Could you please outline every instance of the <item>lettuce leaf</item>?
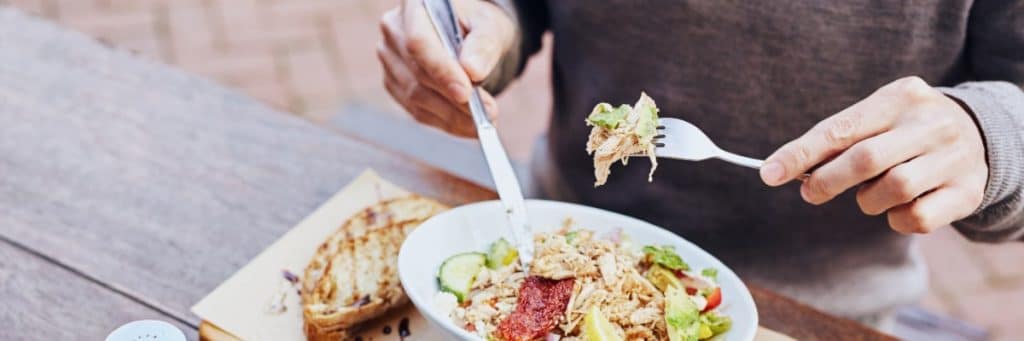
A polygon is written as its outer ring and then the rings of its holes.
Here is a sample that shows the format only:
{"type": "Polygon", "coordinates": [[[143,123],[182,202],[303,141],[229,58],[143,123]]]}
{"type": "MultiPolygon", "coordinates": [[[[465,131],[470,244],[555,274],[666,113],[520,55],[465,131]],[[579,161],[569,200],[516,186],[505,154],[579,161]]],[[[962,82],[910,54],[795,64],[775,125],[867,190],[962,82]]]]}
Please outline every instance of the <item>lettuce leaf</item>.
{"type": "Polygon", "coordinates": [[[665,317],[670,341],[697,341],[699,337],[700,326],[699,311],[696,305],[689,297],[683,288],[675,287],[670,287],[665,294],[665,317]]]}
{"type": "Polygon", "coordinates": [[[731,319],[727,316],[711,311],[700,316],[700,323],[709,327],[715,336],[716,335],[724,333],[730,329],[731,329],[732,323],[731,319]]]}
{"type": "Polygon", "coordinates": [[[593,125],[608,129],[614,129],[624,122],[631,109],[629,105],[621,105],[617,108],[613,108],[609,103],[598,103],[586,120],[593,125]]]}
{"type": "Polygon", "coordinates": [[[655,135],[657,135],[658,115],[659,111],[654,102],[646,93],[642,93],[640,98],[634,107],[634,111],[636,111],[638,115],[635,133],[643,146],[651,143],[655,135]]]}
{"type": "Polygon", "coordinates": [[[703,276],[711,279],[717,281],[717,278],[718,270],[714,268],[706,268],[701,271],[701,273],[703,276]]]}
{"type": "Polygon", "coordinates": [[[687,271],[690,269],[688,264],[684,262],[681,258],[675,251],[673,246],[667,245],[660,247],[652,246],[647,246],[643,247],[642,251],[651,257],[653,262],[671,270],[676,270],[687,271]]]}

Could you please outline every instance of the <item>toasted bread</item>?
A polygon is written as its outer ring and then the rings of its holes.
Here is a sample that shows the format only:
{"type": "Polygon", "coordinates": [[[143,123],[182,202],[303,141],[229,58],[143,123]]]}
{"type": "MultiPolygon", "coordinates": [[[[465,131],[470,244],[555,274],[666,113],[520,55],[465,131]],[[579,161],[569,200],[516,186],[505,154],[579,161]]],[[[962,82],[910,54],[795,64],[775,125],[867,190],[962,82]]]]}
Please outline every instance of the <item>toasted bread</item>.
{"type": "Polygon", "coordinates": [[[399,249],[407,234],[428,218],[446,209],[445,205],[420,197],[412,196],[383,202],[370,207],[351,217],[320,246],[306,269],[302,283],[302,293],[304,329],[309,340],[346,340],[360,323],[380,316],[392,308],[405,304],[408,300],[400,285],[397,272],[397,258],[399,249]]]}

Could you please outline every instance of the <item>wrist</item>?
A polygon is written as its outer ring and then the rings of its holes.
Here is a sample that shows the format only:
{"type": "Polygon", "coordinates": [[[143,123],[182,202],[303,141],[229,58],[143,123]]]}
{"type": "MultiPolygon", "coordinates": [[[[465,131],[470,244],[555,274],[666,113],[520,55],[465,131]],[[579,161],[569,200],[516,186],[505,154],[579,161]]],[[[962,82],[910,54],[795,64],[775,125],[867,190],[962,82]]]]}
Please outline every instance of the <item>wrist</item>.
{"type": "Polygon", "coordinates": [[[985,152],[985,161],[988,167],[988,180],[982,202],[974,214],[976,214],[992,205],[1005,199],[1021,187],[1024,179],[1024,145],[1020,138],[1018,124],[1014,119],[1008,106],[1003,87],[1008,86],[1021,98],[1020,90],[1010,83],[1000,82],[970,82],[951,88],[937,88],[959,105],[972,119],[981,136],[985,152]]]}

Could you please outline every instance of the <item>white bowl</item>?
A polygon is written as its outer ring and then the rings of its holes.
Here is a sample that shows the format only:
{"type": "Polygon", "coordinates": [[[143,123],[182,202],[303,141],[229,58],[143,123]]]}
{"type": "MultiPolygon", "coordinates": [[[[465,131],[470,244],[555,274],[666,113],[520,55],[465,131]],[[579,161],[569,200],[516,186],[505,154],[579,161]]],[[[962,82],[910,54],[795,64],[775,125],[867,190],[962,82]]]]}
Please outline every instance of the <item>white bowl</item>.
{"type": "MultiPolygon", "coordinates": [[[[456,338],[464,340],[482,340],[474,334],[467,332],[434,307],[434,297],[439,289],[436,277],[439,267],[445,259],[454,254],[473,251],[483,252],[491,242],[501,237],[512,240],[507,227],[504,209],[499,201],[489,201],[462,206],[445,212],[429,219],[411,233],[401,247],[398,262],[399,276],[404,289],[417,309],[434,324],[456,338]]],[[[748,341],[754,338],[759,323],[755,304],[747,288],[734,272],[714,257],[697,246],[666,230],[635,218],[595,208],[567,203],[539,200],[527,200],[526,205],[531,225],[535,233],[554,231],[560,228],[565,218],[571,217],[579,228],[594,230],[598,236],[619,228],[638,245],[673,245],[684,260],[694,268],[699,269],[713,267],[718,269],[718,278],[723,294],[723,302],[719,311],[733,319],[732,329],[723,335],[726,341],[748,341]]]]}

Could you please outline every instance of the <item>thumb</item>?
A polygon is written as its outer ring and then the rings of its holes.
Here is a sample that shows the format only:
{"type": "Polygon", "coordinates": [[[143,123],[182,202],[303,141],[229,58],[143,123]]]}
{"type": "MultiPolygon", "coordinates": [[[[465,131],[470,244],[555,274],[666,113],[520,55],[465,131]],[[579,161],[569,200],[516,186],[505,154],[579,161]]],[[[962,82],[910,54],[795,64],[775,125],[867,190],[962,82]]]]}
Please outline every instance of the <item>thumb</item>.
{"type": "Polygon", "coordinates": [[[464,23],[468,31],[460,52],[460,63],[472,82],[482,82],[492,71],[498,62],[511,45],[513,29],[510,19],[504,11],[489,3],[481,3],[480,6],[488,6],[493,8],[480,8],[477,15],[463,17],[470,20],[464,23]]]}

